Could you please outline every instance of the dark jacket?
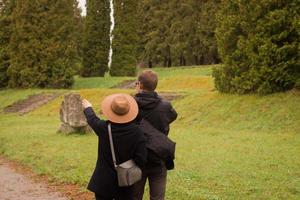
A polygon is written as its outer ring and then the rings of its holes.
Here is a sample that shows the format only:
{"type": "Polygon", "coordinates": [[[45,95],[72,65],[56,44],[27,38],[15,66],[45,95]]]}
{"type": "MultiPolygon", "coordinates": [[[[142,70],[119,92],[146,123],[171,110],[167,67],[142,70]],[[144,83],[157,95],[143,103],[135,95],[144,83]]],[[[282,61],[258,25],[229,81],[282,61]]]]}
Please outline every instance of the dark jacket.
{"type": "MultiPolygon", "coordinates": [[[[139,108],[139,113],[137,117],[137,122],[141,121],[143,118],[147,120],[154,127],[161,132],[167,135],[168,135],[169,131],[169,125],[177,118],[177,114],[170,102],[165,101],[155,92],[142,92],[135,95],[135,98],[138,104],[139,108]]],[[[147,168],[150,168],[162,166],[160,161],[156,159],[152,152],[148,152],[148,156],[147,168]]],[[[172,163],[165,163],[168,165],[174,165],[173,161],[167,161],[172,163]]]]}
{"type": "MultiPolygon", "coordinates": [[[[110,198],[114,197],[118,191],[119,187],[118,186],[117,175],[113,164],[111,152],[109,143],[108,128],[108,121],[101,120],[97,117],[92,108],[86,108],[84,111],[88,123],[94,131],[98,136],[98,156],[96,166],[90,181],[88,185],[88,189],[102,196],[110,198]]],[[[133,159],[136,163],[136,164],[142,168],[145,165],[147,156],[146,144],[146,140],[142,131],[138,127],[135,123],[132,122],[124,124],[119,124],[111,123],[112,129],[112,133],[117,163],[118,164],[122,163],[128,160],[133,159]]]]}

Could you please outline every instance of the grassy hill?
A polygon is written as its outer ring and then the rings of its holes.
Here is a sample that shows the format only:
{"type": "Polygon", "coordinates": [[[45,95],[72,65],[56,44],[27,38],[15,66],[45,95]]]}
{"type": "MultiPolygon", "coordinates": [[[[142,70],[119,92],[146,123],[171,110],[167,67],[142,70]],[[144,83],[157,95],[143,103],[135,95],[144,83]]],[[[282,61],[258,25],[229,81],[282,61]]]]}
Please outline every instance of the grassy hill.
{"type": "MultiPolygon", "coordinates": [[[[211,67],[191,67],[187,68],[156,69],[160,78],[158,90],[179,93],[182,97],[175,100],[173,104],[179,114],[178,120],[172,125],[170,137],[177,142],[176,163],[176,169],[169,173],[167,199],[172,200],[229,199],[300,199],[300,103],[300,92],[295,90],[266,96],[221,94],[214,90],[213,81],[211,77],[211,67]]],[[[93,135],[60,135],[56,133],[59,126],[59,109],[62,97],[55,100],[26,115],[22,116],[15,114],[0,114],[0,153],[10,159],[17,160],[29,166],[38,174],[46,174],[54,180],[71,183],[78,183],[85,187],[89,179],[95,164],[96,156],[97,138],[93,135]]],[[[99,111],[101,101],[106,95],[118,92],[134,93],[133,90],[112,89],[111,87],[123,81],[133,79],[128,77],[122,78],[76,78],[76,83],[72,91],[76,91],[92,102],[96,110],[99,111]]],[[[6,90],[0,91],[0,109],[30,95],[45,92],[69,92],[69,90],[36,90],[6,90]]]]}

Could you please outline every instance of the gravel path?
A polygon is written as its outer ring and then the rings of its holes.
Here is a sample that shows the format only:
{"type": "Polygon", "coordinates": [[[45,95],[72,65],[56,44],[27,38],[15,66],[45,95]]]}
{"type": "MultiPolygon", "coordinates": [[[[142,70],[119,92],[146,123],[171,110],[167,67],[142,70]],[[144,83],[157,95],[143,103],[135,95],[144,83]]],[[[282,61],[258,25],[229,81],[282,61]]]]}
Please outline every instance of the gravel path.
{"type": "Polygon", "coordinates": [[[3,200],[67,200],[67,198],[63,197],[60,193],[56,192],[49,192],[47,189],[46,185],[45,185],[41,183],[36,183],[31,180],[27,177],[19,173],[12,169],[5,163],[0,161],[0,199],[3,200]]]}

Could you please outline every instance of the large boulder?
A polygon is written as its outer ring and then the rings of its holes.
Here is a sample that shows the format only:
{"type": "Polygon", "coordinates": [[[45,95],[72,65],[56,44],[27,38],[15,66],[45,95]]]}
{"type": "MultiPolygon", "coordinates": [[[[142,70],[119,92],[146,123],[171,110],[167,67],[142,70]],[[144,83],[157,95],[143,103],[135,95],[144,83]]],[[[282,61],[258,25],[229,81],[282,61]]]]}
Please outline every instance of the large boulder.
{"type": "Polygon", "coordinates": [[[83,110],[81,102],[81,96],[75,93],[71,93],[64,96],[64,100],[61,105],[60,112],[60,119],[62,123],[60,128],[57,132],[67,134],[74,133],[87,133],[92,132],[92,130],[87,123],[86,119],[83,113],[83,110]]]}

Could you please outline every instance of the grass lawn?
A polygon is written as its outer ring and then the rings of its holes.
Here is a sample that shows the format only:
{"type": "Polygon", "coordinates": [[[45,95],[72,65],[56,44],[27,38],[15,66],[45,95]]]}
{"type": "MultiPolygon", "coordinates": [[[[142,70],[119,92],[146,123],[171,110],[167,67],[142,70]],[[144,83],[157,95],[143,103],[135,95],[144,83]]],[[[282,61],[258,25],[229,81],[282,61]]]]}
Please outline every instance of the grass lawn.
{"type": "MultiPolygon", "coordinates": [[[[300,199],[300,91],[292,91],[265,96],[221,94],[214,90],[210,67],[188,68],[155,69],[160,76],[159,91],[167,91],[180,92],[184,96],[172,102],[179,114],[178,120],[172,125],[170,137],[177,142],[176,163],[176,169],[169,172],[166,200],[237,199],[300,199]]],[[[79,183],[84,189],[88,181],[96,163],[97,139],[95,135],[60,135],[56,133],[59,126],[59,108],[62,98],[61,97],[24,116],[0,113],[0,153],[10,159],[17,160],[29,166],[38,174],[45,174],[56,181],[71,183],[79,183]]],[[[97,112],[104,96],[113,93],[120,92],[133,93],[133,90],[110,89],[113,85],[132,78],[106,78],[76,78],[76,83],[73,89],[92,102],[97,112]]],[[[0,94],[0,109],[19,99],[25,98],[29,95],[46,91],[44,90],[2,90],[0,94]]],[[[58,92],[69,92],[63,89],[58,92]]]]}

